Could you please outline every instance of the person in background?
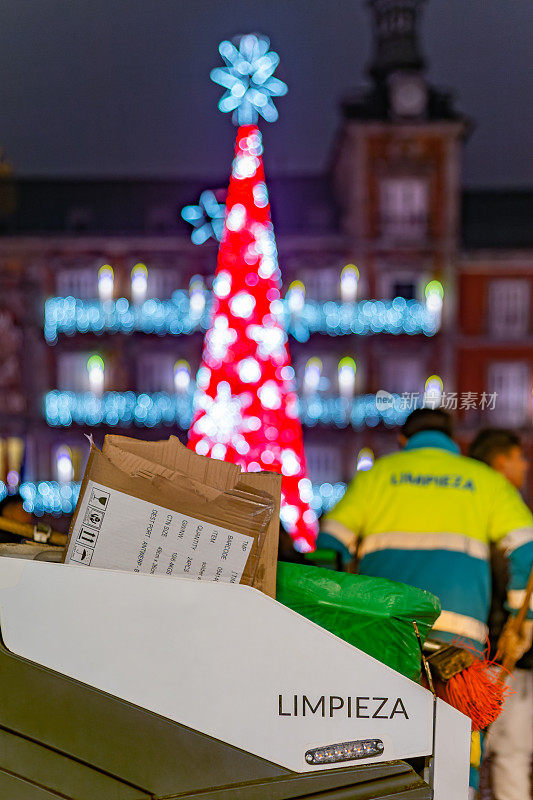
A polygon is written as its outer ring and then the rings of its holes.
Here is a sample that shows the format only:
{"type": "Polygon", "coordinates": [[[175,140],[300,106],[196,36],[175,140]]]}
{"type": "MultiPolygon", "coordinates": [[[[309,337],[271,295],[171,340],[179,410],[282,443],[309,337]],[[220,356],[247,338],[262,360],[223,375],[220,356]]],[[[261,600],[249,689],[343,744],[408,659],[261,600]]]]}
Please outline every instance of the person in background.
{"type": "MultiPolygon", "coordinates": [[[[501,715],[490,728],[484,750],[491,760],[491,778],[496,800],[527,800],[531,799],[530,780],[531,765],[533,754],[533,651],[531,647],[518,663],[513,673],[514,680],[511,684],[516,693],[507,698],[501,715]]],[[[529,464],[524,455],[519,437],[512,431],[500,429],[484,429],[476,436],[469,448],[469,456],[483,462],[502,474],[518,491],[523,488],[529,464]]],[[[493,564],[493,607],[491,611],[491,627],[496,629],[491,637],[495,641],[499,640],[507,615],[504,609],[508,577],[505,565],[496,555],[493,564]]]]}
{"type": "MultiPolygon", "coordinates": [[[[340,502],[323,518],[317,546],[337,549],[348,563],[358,554],[360,573],[406,583],[431,592],[440,599],[442,610],[431,635],[447,642],[461,636],[482,651],[486,643],[491,585],[489,544],[493,541],[507,553],[514,588],[523,590],[533,561],[533,517],[517,491],[505,478],[486,465],[463,456],[453,438],[453,420],[445,410],[424,408],[413,411],[403,424],[399,437],[402,451],[378,459],[371,470],[357,473],[340,502]]],[[[523,653],[529,647],[533,630],[533,619],[519,643],[523,653]]],[[[471,785],[476,786],[478,777],[474,769],[471,773],[471,785]]]]}
{"type": "MultiPolygon", "coordinates": [[[[21,495],[17,493],[18,494],[8,495],[0,502],[0,516],[19,522],[32,524],[33,520],[32,515],[24,509],[23,505],[24,501],[21,495]]],[[[0,543],[10,543],[23,541],[22,537],[16,535],[12,533],[3,530],[0,522],[0,543]]]]}

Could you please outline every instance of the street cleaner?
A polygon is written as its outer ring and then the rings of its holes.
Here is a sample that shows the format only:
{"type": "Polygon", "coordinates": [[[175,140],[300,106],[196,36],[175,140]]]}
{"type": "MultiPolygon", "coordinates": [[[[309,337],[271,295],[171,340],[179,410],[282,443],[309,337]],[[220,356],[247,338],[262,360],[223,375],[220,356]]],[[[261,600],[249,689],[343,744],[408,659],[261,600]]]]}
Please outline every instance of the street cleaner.
{"type": "MultiPolygon", "coordinates": [[[[401,451],[378,459],[371,470],[358,472],[340,502],[323,520],[317,544],[319,548],[337,549],[346,564],[359,558],[359,573],[399,581],[431,592],[440,599],[442,611],[433,628],[432,637],[449,642],[459,639],[483,652],[488,634],[487,623],[491,596],[490,543],[495,542],[508,558],[515,607],[517,594],[525,589],[533,559],[533,517],[517,491],[503,476],[482,463],[463,456],[453,438],[453,421],[444,410],[423,408],[413,411],[402,426],[400,437],[401,451]]],[[[525,634],[517,646],[526,652],[533,632],[533,615],[531,611],[525,634]]],[[[471,771],[471,786],[477,786],[477,769],[471,771]]]]}
{"type": "MultiPolygon", "coordinates": [[[[501,714],[490,727],[484,750],[484,757],[489,756],[491,783],[495,800],[531,800],[530,777],[533,749],[533,650],[531,647],[520,659],[510,654],[517,666],[507,680],[514,691],[507,699],[501,714]]],[[[502,474],[519,491],[523,490],[529,465],[519,437],[513,430],[486,428],[478,433],[468,449],[470,457],[480,460],[502,474]]],[[[516,597],[509,583],[505,561],[497,554],[493,554],[493,592],[489,634],[494,641],[503,663],[506,655],[506,641],[509,634],[509,623],[504,608],[507,591],[511,589],[514,607],[522,601],[521,593],[516,597]]]]}

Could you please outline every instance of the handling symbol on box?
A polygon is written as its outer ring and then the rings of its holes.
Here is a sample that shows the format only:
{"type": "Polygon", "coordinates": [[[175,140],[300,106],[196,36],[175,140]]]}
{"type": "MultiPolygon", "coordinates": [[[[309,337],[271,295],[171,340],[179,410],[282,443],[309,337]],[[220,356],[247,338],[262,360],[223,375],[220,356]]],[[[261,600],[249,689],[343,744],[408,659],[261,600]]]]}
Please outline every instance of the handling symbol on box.
{"type": "Polygon", "coordinates": [[[86,545],[94,548],[98,535],[98,531],[87,528],[82,528],[78,535],[77,539],[81,546],[86,545]]]}
{"type": "Polygon", "coordinates": [[[110,495],[109,492],[104,491],[96,487],[92,489],[91,494],[89,501],[89,504],[101,509],[106,510],[110,495]]]}
{"type": "Polygon", "coordinates": [[[104,515],[104,511],[94,507],[89,506],[85,514],[84,521],[85,524],[100,529],[103,519],[104,515]]]}
{"type": "Polygon", "coordinates": [[[71,561],[87,565],[90,565],[94,551],[93,550],[82,545],[76,544],[72,553],[71,557],[71,561]]]}

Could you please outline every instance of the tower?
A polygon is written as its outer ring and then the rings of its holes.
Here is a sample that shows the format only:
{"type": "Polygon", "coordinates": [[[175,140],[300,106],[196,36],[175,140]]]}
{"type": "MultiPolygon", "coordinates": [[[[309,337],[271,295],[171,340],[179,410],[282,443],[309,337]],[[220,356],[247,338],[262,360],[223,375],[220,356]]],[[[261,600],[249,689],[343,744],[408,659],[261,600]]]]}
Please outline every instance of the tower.
{"type": "Polygon", "coordinates": [[[386,77],[388,73],[399,69],[410,70],[421,70],[424,66],[424,60],[420,50],[418,38],[419,11],[426,0],[369,0],[368,4],[372,11],[374,32],[374,56],[370,71],[376,80],[386,77]]]}
{"type": "Polygon", "coordinates": [[[371,343],[367,358],[374,372],[374,386],[393,392],[420,391],[428,375],[441,375],[446,392],[452,390],[454,373],[452,336],[455,323],[454,295],[454,264],[459,234],[460,176],[461,141],[468,128],[465,118],[455,110],[451,95],[429,84],[425,72],[426,65],[419,40],[419,31],[424,0],[368,0],[373,22],[373,55],[368,69],[369,87],[359,95],[346,98],[342,105],[343,123],[335,158],[334,176],[342,229],[351,242],[354,262],[366,273],[371,295],[384,298],[399,296],[423,301],[425,288],[432,281],[437,281],[445,287],[441,334],[418,345],[397,339],[390,346],[371,343]]]}

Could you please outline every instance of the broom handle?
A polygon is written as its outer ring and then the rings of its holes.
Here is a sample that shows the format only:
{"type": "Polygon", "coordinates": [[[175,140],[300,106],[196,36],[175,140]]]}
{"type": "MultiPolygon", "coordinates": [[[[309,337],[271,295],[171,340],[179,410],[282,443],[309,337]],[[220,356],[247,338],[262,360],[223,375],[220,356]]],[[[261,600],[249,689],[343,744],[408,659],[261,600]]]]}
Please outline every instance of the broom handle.
{"type": "MultiPolygon", "coordinates": [[[[24,523],[13,520],[0,515],[0,529],[9,532],[27,539],[34,540],[34,534],[36,526],[30,523],[24,523]]],[[[66,544],[67,538],[66,534],[51,530],[50,535],[46,543],[53,545],[63,546],[66,544]]]]}
{"type": "MultiPolygon", "coordinates": [[[[522,604],[516,616],[511,619],[514,620],[510,623],[516,632],[519,633],[525,621],[531,598],[533,594],[533,566],[529,575],[529,576],[522,604]]],[[[500,681],[502,682],[508,672],[512,672],[517,661],[507,656],[502,664],[503,668],[500,674],[500,681]]]]}

